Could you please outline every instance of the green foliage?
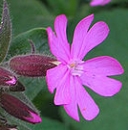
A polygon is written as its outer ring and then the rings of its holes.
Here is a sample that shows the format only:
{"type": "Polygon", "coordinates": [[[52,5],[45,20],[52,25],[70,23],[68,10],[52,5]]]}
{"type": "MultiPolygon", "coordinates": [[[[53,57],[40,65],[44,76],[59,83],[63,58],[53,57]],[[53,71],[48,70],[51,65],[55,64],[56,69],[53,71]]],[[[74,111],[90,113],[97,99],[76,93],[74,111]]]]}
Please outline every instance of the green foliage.
{"type": "Polygon", "coordinates": [[[9,13],[8,6],[6,2],[4,2],[3,7],[2,17],[0,27],[0,62],[2,62],[6,56],[8,50],[9,44],[10,46],[11,34],[11,23],[9,13]]]}
{"type": "Polygon", "coordinates": [[[32,124],[30,128],[32,128],[34,130],[43,130],[41,129],[50,130],[70,130],[65,126],[66,125],[62,123],[48,118],[42,117],[43,123],[36,125],[32,126],[32,124]]]}
{"type": "Polygon", "coordinates": [[[13,36],[15,36],[19,34],[27,31],[33,28],[42,27],[47,27],[52,19],[53,19],[51,15],[44,5],[42,4],[37,0],[18,0],[17,2],[13,0],[8,0],[9,5],[10,9],[10,13],[12,17],[10,18],[12,18],[13,32],[13,36]]]}
{"type": "Polygon", "coordinates": [[[32,40],[36,48],[37,51],[38,49],[38,52],[48,52],[45,50],[48,50],[47,39],[46,30],[43,28],[36,28],[31,30],[30,30],[21,34],[20,34],[14,38],[10,47],[9,54],[8,56],[10,57],[21,54],[31,53],[31,45],[29,41],[30,40],[32,40]]]}
{"type": "Polygon", "coordinates": [[[48,9],[52,12],[50,13],[53,13],[57,15],[63,13],[69,16],[71,16],[75,14],[76,12],[76,10],[78,6],[78,0],[64,0],[66,1],[62,0],[58,0],[56,1],[50,0],[45,1],[47,2],[48,9]]]}

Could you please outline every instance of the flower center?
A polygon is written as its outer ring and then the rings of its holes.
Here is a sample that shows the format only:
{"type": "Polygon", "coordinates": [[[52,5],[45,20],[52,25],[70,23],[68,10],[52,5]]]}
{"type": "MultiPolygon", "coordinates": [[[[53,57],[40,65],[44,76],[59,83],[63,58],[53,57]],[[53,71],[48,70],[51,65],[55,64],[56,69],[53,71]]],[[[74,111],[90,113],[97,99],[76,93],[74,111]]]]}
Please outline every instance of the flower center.
{"type": "Polygon", "coordinates": [[[84,68],[83,65],[84,61],[78,60],[72,60],[74,61],[70,61],[68,65],[68,67],[71,71],[71,74],[74,76],[82,76],[80,75],[84,72],[84,68]]]}

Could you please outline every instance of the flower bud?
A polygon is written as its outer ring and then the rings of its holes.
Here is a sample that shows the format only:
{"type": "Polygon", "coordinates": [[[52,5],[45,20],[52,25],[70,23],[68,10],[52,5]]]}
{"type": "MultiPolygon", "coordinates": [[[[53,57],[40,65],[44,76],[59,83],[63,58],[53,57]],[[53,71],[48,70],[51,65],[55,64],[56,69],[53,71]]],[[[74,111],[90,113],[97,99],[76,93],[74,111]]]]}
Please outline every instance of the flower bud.
{"type": "Polygon", "coordinates": [[[0,86],[15,86],[17,82],[17,78],[16,77],[13,73],[9,71],[4,68],[0,67],[0,86]]]}
{"type": "Polygon", "coordinates": [[[46,72],[47,70],[56,66],[53,62],[57,61],[56,60],[56,59],[46,56],[42,55],[30,54],[32,55],[26,55],[13,57],[10,61],[9,64],[11,69],[15,72],[20,75],[32,77],[35,77],[46,76],[46,72]]]}
{"type": "Polygon", "coordinates": [[[40,123],[42,120],[38,114],[24,103],[15,97],[11,95],[4,93],[1,95],[0,105],[3,109],[11,115],[15,117],[28,122],[33,124],[40,123]]]}

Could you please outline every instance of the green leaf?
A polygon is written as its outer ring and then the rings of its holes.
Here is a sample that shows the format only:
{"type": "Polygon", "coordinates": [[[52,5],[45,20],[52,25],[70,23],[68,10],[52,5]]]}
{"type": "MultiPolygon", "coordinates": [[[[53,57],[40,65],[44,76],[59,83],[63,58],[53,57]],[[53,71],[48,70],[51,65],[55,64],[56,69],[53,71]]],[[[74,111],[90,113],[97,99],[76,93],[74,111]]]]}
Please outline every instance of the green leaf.
{"type": "MultiPolygon", "coordinates": [[[[47,87],[45,81],[45,79],[43,78],[29,78],[27,77],[23,78],[25,77],[20,77],[20,79],[25,86],[26,88],[25,94],[27,95],[30,100],[32,100],[37,96],[40,91],[42,91],[43,88],[44,93],[46,91],[47,87]]],[[[42,99],[41,99],[43,102],[43,96],[45,95],[42,95],[42,99]]]]}
{"type": "Polygon", "coordinates": [[[6,56],[6,54],[7,54],[10,43],[11,37],[11,24],[9,12],[8,5],[5,0],[4,1],[3,6],[3,10],[1,23],[0,28],[0,62],[2,62],[6,56]]]}
{"type": "Polygon", "coordinates": [[[46,30],[43,28],[36,28],[34,29],[33,29],[18,35],[18,36],[14,38],[10,47],[8,58],[11,58],[13,56],[22,54],[31,53],[31,46],[28,40],[32,40],[35,44],[36,50],[38,50],[37,53],[41,52],[40,53],[44,52],[42,53],[47,53],[48,51],[47,37],[46,30]]]}
{"type": "Polygon", "coordinates": [[[42,27],[48,27],[46,26],[50,25],[51,20],[54,18],[49,11],[45,6],[45,5],[38,0],[24,0],[26,1],[20,0],[16,1],[12,0],[8,0],[8,2],[10,6],[10,13],[12,17],[10,18],[12,18],[13,28],[12,26],[13,30],[13,36],[15,36],[23,32],[27,32],[25,31],[29,30],[33,28],[42,27]]]}

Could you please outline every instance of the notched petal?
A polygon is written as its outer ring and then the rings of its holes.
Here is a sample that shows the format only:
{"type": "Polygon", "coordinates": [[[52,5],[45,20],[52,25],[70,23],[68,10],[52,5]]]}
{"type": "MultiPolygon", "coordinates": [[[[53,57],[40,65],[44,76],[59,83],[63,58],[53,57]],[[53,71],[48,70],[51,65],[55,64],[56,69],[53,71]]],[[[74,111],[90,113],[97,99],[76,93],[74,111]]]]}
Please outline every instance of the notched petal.
{"type": "Polygon", "coordinates": [[[124,70],[120,63],[116,59],[109,56],[98,56],[100,57],[96,57],[88,60],[86,62],[85,60],[84,66],[84,70],[87,72],[97,75],[102,75],[107,76],[118,75],[123,74],[124,70]]]}
{"type": "Polygon", "coordinates": [[[47,28],[48,40],[51,52],[52,52],[54,56],[56,56],[58,60],[61,60],[65,62],[69,60],[70,56],[70,46],[67,39],[66,29],[67,25],[67,19],[65,15],[61,15],[57,16],[55,20],[54,25],[55,32],[54,33],[50,27],[47,28]]]}
{"type": "Polygon", "coordinates": [[[118,93],[120,90],[122,86],[122,83],[119,81],[108,77],[95,75],[89,74],[85,73],[87,74],[82,75],[81,78],[83,85],[87,86],[88,87],[98,94],[102,96],[108,96],[106,97],[111,96],[112,96],[118,93]]]}
{"type": "Polygon", "coordinates": [[[82,50],[82,49],[85,44],[85,47],[87,43],[86,43],[83,41],[86,36],[90,26],[94,18],[94,14],[92,14],[88,16],[81,20],[77,25],[74,32],[73,40],[71,48],[71,54],[72,58],[78,58],[82,59],[84,57],[81,57],[81,53],[83,53],[82,50]]]}
{"type": "Polygon", "coordinates": [[[84,36],[83,43],[83,47],[82,45],[81,50],[80,57],[82,57],[82,58],[90,51],[95,47],[103,42],[107,37],[109,33],[109,29],[108,25],[104,22],[100,21],[100,22],[95,23],[88,32],[86,36],[85,38],[84,36]]]}
{"type": "Polygon", "coordinates": [[[88,121],[95,119],[99,112],[99,109],[97,105],[88,93],[83,87],[83,86],[80,85],[77,90],[77,100],[78,106],[83,117],[87,120],[90,120],[88,121]]]}

